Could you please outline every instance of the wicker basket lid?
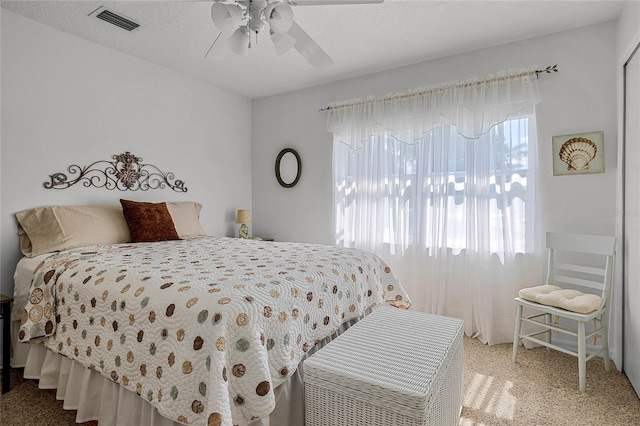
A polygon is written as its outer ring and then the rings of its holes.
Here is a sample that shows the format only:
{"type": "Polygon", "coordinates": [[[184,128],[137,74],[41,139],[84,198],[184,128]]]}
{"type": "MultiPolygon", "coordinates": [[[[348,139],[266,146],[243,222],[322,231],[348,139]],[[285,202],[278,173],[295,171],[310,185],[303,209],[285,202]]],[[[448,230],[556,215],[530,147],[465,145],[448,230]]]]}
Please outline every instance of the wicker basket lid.
{"type": "Polygon", "coordinates": [[[445,373],[454,351],[461,346],[463,321],[459,319],[381,306],[308,359],[303,364],[305,383],[328,388],[353,398],[389,409],[398,413],[420,418],[427,410],[436,384],[445,373]]]}

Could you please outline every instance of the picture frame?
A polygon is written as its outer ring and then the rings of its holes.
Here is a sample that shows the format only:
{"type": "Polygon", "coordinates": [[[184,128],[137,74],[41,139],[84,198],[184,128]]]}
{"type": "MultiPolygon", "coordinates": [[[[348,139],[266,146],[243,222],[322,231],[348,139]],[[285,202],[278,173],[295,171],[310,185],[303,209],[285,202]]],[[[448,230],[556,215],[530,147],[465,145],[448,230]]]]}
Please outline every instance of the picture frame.
{"type": "Polygon", "coordinates": [[[584,174],[605,173],[604,131],[595,131],[593,132],[581,133],[553,136],[552,141],[553,165],[553,176],[584,174]]]}

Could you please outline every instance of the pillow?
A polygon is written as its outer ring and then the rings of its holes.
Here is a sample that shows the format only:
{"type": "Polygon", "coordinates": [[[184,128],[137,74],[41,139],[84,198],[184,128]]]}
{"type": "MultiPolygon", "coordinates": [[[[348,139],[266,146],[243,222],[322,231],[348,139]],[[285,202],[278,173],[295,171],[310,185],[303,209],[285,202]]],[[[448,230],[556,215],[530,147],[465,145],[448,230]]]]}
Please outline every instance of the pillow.
{"type": "Polygon", "coordinates": [[[125,243],[130,241],[129,231],[120,206],[48,206],[21,211],[15,214],[17,222],[21,252],[28,257],[33,257],[46,253],[64,250],[96,244],[108,244],[125,243]]]}
{"type": "Polygon", "coordinates": [[[171,214],[175,228],[180,238],[183,238],[191,236],[201,236],[206,235],[199,221],[199,216],[202,206],[201,204],[193,202],[167,202],[166,204],[170,214],[171,214]]]}
{"type": "Polygon", "coordinates": [[[172,217],[165,202],[159,203],[139,202],[121,199],[122,211],[128,227],[132,242],[150,242],[170,240],[179,240],[180,238],[174,225],[172,217]]]}
{"type": "Polygon", "coordinates": [[[594,294],[583,293],[577,290],[569,289],[565,289],[551,285],[540,286],[522,289],[518,292],[521,298],[545,305],[561,308],[569,311],[586,314],[600,308],[602,304],[602,298],[594,294]]]}

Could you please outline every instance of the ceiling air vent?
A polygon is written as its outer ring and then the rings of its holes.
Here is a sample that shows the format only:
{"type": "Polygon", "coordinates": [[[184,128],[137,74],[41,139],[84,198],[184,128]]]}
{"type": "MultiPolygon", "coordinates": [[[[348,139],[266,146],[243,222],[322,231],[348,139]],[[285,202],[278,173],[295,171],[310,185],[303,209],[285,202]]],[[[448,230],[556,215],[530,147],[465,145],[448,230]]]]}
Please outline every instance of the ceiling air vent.
{"type": "Polygon", "coordinates": [[[97,18],[128,31],[132,31],[137,29],[141,25],[120,14],[101,6],[93,12],[88,15],[90,16],[94,16],[97,18]]]}

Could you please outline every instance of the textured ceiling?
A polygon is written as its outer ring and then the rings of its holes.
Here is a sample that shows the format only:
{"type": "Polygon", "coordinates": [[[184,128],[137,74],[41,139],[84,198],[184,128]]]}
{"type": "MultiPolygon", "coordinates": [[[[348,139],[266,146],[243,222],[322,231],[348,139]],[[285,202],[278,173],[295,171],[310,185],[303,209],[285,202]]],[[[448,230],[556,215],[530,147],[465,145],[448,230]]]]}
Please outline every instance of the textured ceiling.
{"type": "Polygon", "coordinates": [[[333,66],[316,71],[294,49],[281,56],[277,57],[268,37],[262,33],[246,58],[230,53],[223,43],[216,43],[211,53],[205,58],[208,49],[219,34],[210,19],[211,1],[50,1],[2,1],[2,7],[55,28],[116,50],[169,68],[251,98],[257,98],[424,61],[569,29],[616,19],[622,9],[623,1],[419,1],[386,0],[381,4],[294,6],[295,21],[335,60],[333,66]],[[139,29],[130,33],[87,15],[100,6],[105,6],[142,24],[139,29]]]}

